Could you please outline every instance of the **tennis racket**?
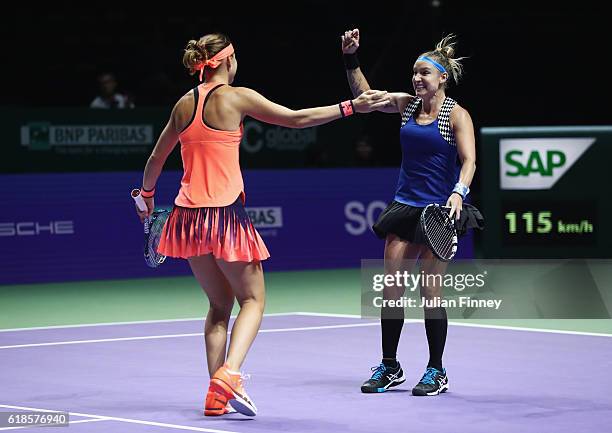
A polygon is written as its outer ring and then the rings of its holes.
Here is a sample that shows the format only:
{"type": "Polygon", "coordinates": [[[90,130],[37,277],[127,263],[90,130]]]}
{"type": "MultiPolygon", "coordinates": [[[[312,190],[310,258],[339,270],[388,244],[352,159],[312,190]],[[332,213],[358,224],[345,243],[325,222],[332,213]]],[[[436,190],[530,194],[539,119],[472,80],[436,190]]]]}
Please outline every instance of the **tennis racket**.
{"type": "Polygon", "coordinates": [[[420,223],[424,235],[430,248],[436,257],[445,262],[450,261],[456,254],[458,242],[458,237],[454,222],[449,215],[451,208],[434,204],[429,204],[423,210],[420,217],[420,223]]]}
{"type": "MultiPolygon", "coordinates": [[[[147,265],[152,268],[156,268],[165,261],[166,256],[157,252],[157,250],[162,231],[169,214],[167,210],[155,210],[150,217],[146,217],[144,221],[144,258],[147,265]]],[[[146,205],[141,195],[139,189],[133,189],[131,195],[140,211],[146,211],[147,209],[146,205]]]]}

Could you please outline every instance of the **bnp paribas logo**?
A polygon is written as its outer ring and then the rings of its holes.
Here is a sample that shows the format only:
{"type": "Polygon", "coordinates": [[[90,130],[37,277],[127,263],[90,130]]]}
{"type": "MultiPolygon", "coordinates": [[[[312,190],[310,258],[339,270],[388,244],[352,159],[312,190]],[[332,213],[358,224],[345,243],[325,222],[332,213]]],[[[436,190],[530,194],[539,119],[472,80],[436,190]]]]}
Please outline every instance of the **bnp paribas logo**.
{"type": "Polygon", "coordinates": [[[530,138],[500,139],[500,181],[501,189],[512,190],[540,190],[552,188],[589,148],[597,139],[590,137],[578,137],[576,138],[530,138]]]}
{"type": "Polygon", "coordinates": [[[31,122],[26,127],[22,127],[21,136],[22,145],[29,145],[29,148],[33,150],[48,150],[51,146],[50,134],[51,128],[51,124],[48,122],[31,122]]]}
{"type": "Polygon", "coordinates": [[[21,126],[21,145],[27,147],[31,150],[48,150],[56,146],[112,146],[153,145],[153,124],[66,124],[58,125],[47,122],[30,122],[21,126]]]}

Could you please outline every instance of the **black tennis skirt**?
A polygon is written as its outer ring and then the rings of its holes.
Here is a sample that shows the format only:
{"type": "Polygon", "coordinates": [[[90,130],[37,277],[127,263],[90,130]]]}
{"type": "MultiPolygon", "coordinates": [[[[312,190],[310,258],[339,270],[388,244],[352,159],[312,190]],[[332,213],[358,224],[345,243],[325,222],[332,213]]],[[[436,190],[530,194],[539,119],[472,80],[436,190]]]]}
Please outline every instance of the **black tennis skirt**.
{"type": "Polygon", "coordinates": [[[372,228],[375,234],[381,239],[385,239],[388,234],[393,234],[408,242],[422,244],[426,243],[420,224],[420,216],[424,208],[420,207],[415,207],[398,202],[394,200],[385,208],[372,228]]]}
{"type": "MultiPolygon", "coordinates": [[[[424,207],[416,207],[401,203],[394,200],[385,208],[372,228],[375,234],[381,239],[385,239],[388,234],[393,234],[406,241],[418,244],[426,244],[426,240],[421,228],[420,221],[420,217],[424,207]]],[[[484,218],[478,209],[471,205],[464,202],[463,209],[460,214],[460,218],[456,225],[458,236],[460,237],[466,234],[469,228],[482,230],[484,227],[484,218]]]]}

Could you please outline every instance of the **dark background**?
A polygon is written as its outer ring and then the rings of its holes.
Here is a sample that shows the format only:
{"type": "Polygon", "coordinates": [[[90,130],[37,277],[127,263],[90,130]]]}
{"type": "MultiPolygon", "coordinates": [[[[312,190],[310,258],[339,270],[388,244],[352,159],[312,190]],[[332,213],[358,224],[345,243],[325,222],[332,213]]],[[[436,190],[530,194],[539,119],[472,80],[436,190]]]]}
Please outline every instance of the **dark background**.
{"type": "MultiPolygon", "coordinates": [[[[178,98],[198,82],[182,67],[182,50],[188,40],[217,30],[226,33],[233,41],[240,66],[235,84],[253,88],[276,102],[295,108],[335,103],[350,96],[341,59],[339,35],[345,30],[357,27],[361,30],[360,60],[372,88],[411,92],[411,68],[418,54],[430,50],[443,35],[452,31],[459,36],[458,55],[465,56],[465,77],[458,87],[451,87],[447,92],[471,113],[477,131],[482,126],[589,125],[610,124],[608,62],[610,42],[608,19],[597,3],[583,2],[565,5],[551,2],[464,2],[420,0],[401,2],[272,2],[175,4],[160,8],[141,4],[83,3],[75,5],[55,4],[36,6],[15,5],[4,15],[5,27],[10,34],[5,50],[3,73],[6,79],[2,92],[2,105],[29,107],[87,107],[97,92],[96,76],[103,70],[116,73],[121,91],[130,94],[137,107],[164,106],[170,108],[178,98]]],[[[376,113],[362,117],[364,133],[371,135],[383,165],[398,165],[397,116],[376,113]]]]}

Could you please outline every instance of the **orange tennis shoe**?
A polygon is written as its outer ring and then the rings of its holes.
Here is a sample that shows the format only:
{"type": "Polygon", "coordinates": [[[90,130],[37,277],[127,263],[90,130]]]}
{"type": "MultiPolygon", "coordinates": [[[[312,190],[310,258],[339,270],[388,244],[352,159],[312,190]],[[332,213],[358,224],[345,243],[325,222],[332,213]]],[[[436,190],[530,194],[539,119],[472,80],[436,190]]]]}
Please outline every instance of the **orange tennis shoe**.
{"type": "Polygon", "coordinates": [[[219,406],[224,399],[229,402],[230,406],[243,415],[254,416],[258,413],[255,405],[244,389],[243,384],[243,376],[238,372],[234,372],[224,365],[216,371],[211,380],[207,397],[208,403],[208,395],[212,394],[211,398],[215,400],[219,406]]]}
{"type": "Polygon", "coordinates": [[[228,400],[224,393],[220,393],[215,391],[210,385],[205,399],[204,414],[206,416],[218,416],[230,413],[235,413],[236,411],[229,405],[228,400]]]}

